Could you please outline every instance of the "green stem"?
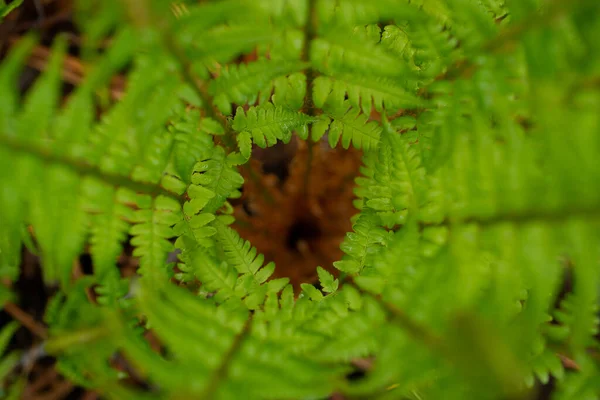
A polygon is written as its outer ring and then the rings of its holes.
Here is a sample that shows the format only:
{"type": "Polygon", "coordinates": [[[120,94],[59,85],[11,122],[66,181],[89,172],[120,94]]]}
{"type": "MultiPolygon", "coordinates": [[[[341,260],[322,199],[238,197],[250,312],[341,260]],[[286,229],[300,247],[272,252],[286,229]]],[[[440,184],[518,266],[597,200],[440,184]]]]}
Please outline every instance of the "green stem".
{"type": "Polygon", "coordinates": [[[600,207],[596,204],[569,208],[548,210],[538,209],[527,209],[514,212],[506,212],[486,217],[468,216],[461,218],[447,218],[438,223],[420,223],[421,228],[441,226],[445,226],[449,227],[458,225],[475,224],[483,227],[490,226],[505,222],[517,224],[525,224],[535,222],[559,223],[571,218],[581,218],[590,221],[596,221],[600,220],[600,207]]]}
{"type": "Polygon", "coordinates": [[[216,392],[221,384],[227,377],[230,366],[235,356],[241,348],[242,344],[250,333],[252,318],[251,314],[246,321],[242,329],[235,337],[231,345],[217,369],[213,373],[208,381],[208,385],[200,397],[202,399],[213,399],[216,392]]]}

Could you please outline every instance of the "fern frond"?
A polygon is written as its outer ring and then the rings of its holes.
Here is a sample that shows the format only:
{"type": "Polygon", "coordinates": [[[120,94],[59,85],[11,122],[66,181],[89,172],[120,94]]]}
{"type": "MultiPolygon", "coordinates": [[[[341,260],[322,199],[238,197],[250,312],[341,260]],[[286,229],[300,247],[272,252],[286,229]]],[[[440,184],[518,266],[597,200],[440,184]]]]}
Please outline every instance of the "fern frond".
{"type": "Polygon", "coordinates": [[[378,216],[373,213],[362,212],[353,226],[353,232],[348,233],[340,247],[347,256],[341,261],[334,262],[334,266],[341,271],[351,274],[360,273],[364,267],[370,263],[372,256],[386,246],[389,240],[389,234],[383,229],[379,227],[380,221],[378,216]]]}
{"type": "Polygon", "coordinates": [[[353,107],[361,109],[366,115],[370,115],[373,107],[379,112],[386,110],[392,113],[403,108],[411,109],[420,107],[424,102],[411,94],[394,80],[376,77],[368,78],[361,76],[346,74],[336,74],[333,76],[321,76],[315,79],[314,84],[315,100],[315,105],[322,108],[329,96],[334,97],[331,101],[337,104],[342,103],[347,96],[349,102],[353,107]]]}
{"type": "Polygon", "coordinates": [[[408,1],[380,0],[368,1],[370,0],[322,0],[317,5],[317,9],[320,20],[329,25],[336,25],[357,26],[364,25],[406,16],[408,9],[413,14],[418,10],[434,17],[444,22],[448,17],[449,11],[445,1],[441,0],[414,0],[408,1]]]}
{"type": "Polygon", "coordinates": [[[14,0],[12,1],[8,4],[6,4],[4,0],[0,1],[0,21],[5,17],[12,11],[18,7],[23,3],[23,0],[14,0]]]}
{"type": "Polygon", "coordinates": [[[194,171],[192,175],[192,185],[199,185],[211,191],[214,195],[203,208],[203,212],[213,213],[223,206],[227,199],[239,197],[240,194],[238,190],[244,182],[243,178],[234,167],[222,147],[216,146],[209,159],[198,162],[194,167],[194,171]]]}
{"type": "Polygon", "coordinates": [[[357,74],[376,75],[381,77],[396,78],[400,79],[405,75],[410,73],[399,61],[396,57],[389,53],[381,46],[372,44],[367,41],[357,41],[356,38],[350,38],[334,31],[316,39],[311,43],[310,56],[310,60],[314,68],[320,71],[329,71],[333,74],[348,72],[357,74]]]}
{"type": "Polygon", "coordinates": [[[409,29],[409,34],[410,44],[413,50],[413,62],[419,68],[421,76],[426,79],[432,79],[443,71],[447,66],[456,61],[459,57],[455,51],[457,40],[451,36],[451,32],[444,29],[444,25],[437,21],[428,20],[424,21],[419,20],[411,23],[409,29]]]}
{"type": "Polygon", "coordinates": [[[594,337],[599,332],[600,322],[598,315],[599,306],[597,300],[599,295],[598,276],[592,272],[596,269],[585,265],[596,265],[598,260],[595,244],[598,239],[598,235],[590,230],[589,226],[579,219],[568,222],[567,228],[573,237],[573,249],[570,255],[572,264],[571,268],[574,281],[573,292],[567,294],[560,307],[555,313],[555,319],[561,325],[547,327],[551,334],[552,339],[567,343],[573,355],[577,358],[584,357],[583,354],[578,354],[578,349],[594,346],[594,337]]]}
{"type": "Polygon", "coordinates": [[[207,118],[201,119],[199,112],[184,112],[181,120],[170,126],[169,129],[173,135],[174,145],[171,162],[176,173],[181,180],[189,185],[190,184],[194,165],[201,160],[207,159],[213,151],[213,139],[210,134],[216,131],[220,133],[219,126],[214,120],[207,118]]]}
{"type": "MultiPolygon", "coordinates": [[[[0,232],[0,274],[5,277],[17,278],[19,272],[18,268],[21,256],[21,232],[23,228],[22,222],[26,211],[24,206],[25,190],[23,181],[24,175],[18,176],[14,171],[16,159],[10,150],[0,146],[0,180],[4,188],[0,193],[0,218],[3,228],[0,232]]],[[[17,80],[18,74],[35,43],[34,37],[24,37],[14,48],[0,66],[0,135],[16,135],[16,125],[14,116],[19,108],[18,100],[17,80]]]]}
{"type": "Polygon", "coordinates": [[[244,302],[249,309],[255,309],[262,305],[267,295],[271,293],[276,293],[283,289],[285,285],[289,282],[289,278],[283,278],[267,281],[273,273],[275,269],[275,264],[271,262],[263,266],[264,258],[263,254],[257,254],[257,250],[247,241],[243,239],[232,229],[219,222],[215,223],[217,231],[217,239],[224,253],[226,261],[237,270],[240,275],[237,282],[238,290],[245,295],[244,302]]]}
{"type": "Polygon", "coordinates": [[[229,305],[238,303],[231,301],[233,299],[239,300],[248,295],[247,291],[238,285],[238,274],[234,267],[225,262],[218,263],[202,254],[197,254],[203,251],[201,249],[198,253],[190,257],[194,263],[193,271],[196,277],[202,284],[202,290],[212,294],[212,299],[219,304],[230,300],[229,305]]]}
{"type": "MultiPolygon", "coordinates": [[[[216,226],[218,238],[226,254],[228,263],[235,267],[240,274],[245,274],[256,275],[259,270],[263,268],[264,258],[263,254],[257,254],[257,250],[247,241],[243,239],[232,229],[222,224],[218,223],[216,226]]],[[[271,274],[267,272],[273,270],[273,263],[269,263],[269,265],[265,266],[266,270],[264,272],[268,275],[264,276],[257,277],[262,284],[271,274]]]]}
{"type": "Polygon", "coordinates": [[[214,97],[214,101],[218,108],[227,115],[232,113],[231,103],[242,104],[254,104],[256,101],[260,92],[270,85],[274,79],[302,70],[306,66],[296,61],[283,61],[261,60],[249,64],[231,65],[221,70],[219,76],[210,83],[209,90],[210,94],[214,97]]]}
{"type": "Polygon", "coordinates": [[[140,273],[156,278],[169,276],[170,272],[165,266],[168,253],[174,250],[173,244],[168,240],[176,236],[172,227],[181,220],[181,205],[174,200],[161,196],[154,198],[140,196],[132,199],[139,209],[134,212],[133,219],[136,224],[132,226],[130,233],[133,237],[131,243],[136,246],[133,254],[140,258],[140,273]]]}
{"type": "Polygon", "coordinates": [[[237,55],[247,52],[260,45],[265,46],[275,41],[281,33],[277,31],[269,24],[262,19],[248,21],[244,24],[226,25],[219,25],[192,37],[188,37],[189,43],[184,43],[188,59],[198,65],[197,72],[203,76],[208,76],[208,70],[212,69],[214,63],[227,63],[234,59],[237,55]]]}
{"type": "Polygon", "coordinates": [[[2,134],[14,134],[15,127],[12,116],[15,115],[19,105],[17,100],[19,100],[17,83],[19,74],[24,65],[29,54],[37,42],[33,36],[26,36],[16,44],[12,50],[3,61],[0,67],[0,126],[2,130],[2,134]]]}
{"type": "Polygon", "coordinates": [[[293,111],[287,108],[280,106],[275,106],[271,103],[266,103],[257,107],[251,107],[245,114],[241,107],[238,107],[232,126],[235,131],[239,132],[238,141],[242,155],[248,159],[251,150],[250,143],[253,142],[261,148],[275,145],[278,139],[284,143],[288,143],[294,130],[299,129],[304,132],[307,132],[307,125],[315,119],[300,112],[293,111]]]}
{"type": "Polygon", "coordinates": [[[341,139],[343,149],[347,149],[351,142],[355,148],[367,150],[373,149],[379,146],[382,129],[378,122],[370,121],[367,115],[361,114],[359,110],[352,108],[346,101],[341,107],[337,107],[320,118],[318,122],[314,124],[312,131],[312,137],[314,141],[318,140],[327,132],[329,144],[333,149],[341,139]]]}
{"type": "Polygon", "coordinates": [[[271,89],[264,91],[265,95],[261,95],[261,104],[266,102],[270,96],[274,105],[285,107],[292,110],[297,110],[302,108],[307,89],[306,84],[306,77],[304,73],[295,73],[285,77],[281,77],[273,81],[273,93],[271,97],[271,89]]]}

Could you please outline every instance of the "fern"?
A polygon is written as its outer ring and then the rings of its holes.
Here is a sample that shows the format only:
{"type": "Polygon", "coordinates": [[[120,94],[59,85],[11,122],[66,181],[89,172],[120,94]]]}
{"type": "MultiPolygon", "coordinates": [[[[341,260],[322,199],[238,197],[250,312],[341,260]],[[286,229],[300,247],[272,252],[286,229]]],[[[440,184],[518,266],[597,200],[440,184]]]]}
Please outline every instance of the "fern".
{"type": "Polygon", "coordinates": [[[238,66],[233,66],[229,69],[221,71],[220,76],[211,82],[209,89],[221,111],[227,114],[231,114],[231,108],[229,103],[243,104],[247,103],[252,104],[256,102],[256,95],[268,85],[275,78],[295,72],[303,67],[296,62],[284,61],[270,61],[264,60],[249,64],[238,66]]]}
{"type": "MultiPolygon", "coordinates": [[[[79,56],[90,66],[71,94],[64,95],[60,81],[68,42],[55,38],[48,65],[29,89],[16,86],[37,40],[27,35],[12,46],[0,63],[0,194],[0,302],[8,313],[20,271],[23,245],[40,255],[45,285],[58,287],[45,312],[48,334],[40,344],[67,379],[107,398],[157,398],[258,399],[346,397],[384,399],[481,399],[528,398],[553,379],[552,399],[594,399],[600,395],[598,354],[600,166],[598,65],[600,59],[598,1],[400,0],[228,0],[211,2],[109,1],[77,4],[73,11],[85,40],[79,56]],[[355,181],[357,216],[341,245],[342,259],[315,269],[320,283],[303,282],[298,290],[235,229],[232,203],[245,191],[241,165],[251,162],[252,149],[290,143],[293,138],[363,151],[361,174],[355,181]],[[116,261],[128,241],[140,265],[136,277],[123,278],[116,261]],[[72,263],[86,250],[92,257],[94,274],[78,278],[72,263]],[[107,98],[108,81],[120,70],[128,81],[123,95],[107,98]],[[118,356],[128,368],[119,371],[111,365],[118,356]],[[161,352],[151,349],[149,335],[159,341],[161,352]],[[144,391],[129,383],[143,380],[144,391]]],[[[23,363],[21,351],[12,349],[0,359],[3,395],[19,396],[25,384],[13,374],[23,363]]],[[[0,330],[0,350],[4,351],[18,326],[14,321],[0,330]]],[[[2,18],[22,2],[0,3],[2,18]]]]}
{"type": "Polygon", "coordinates": [[[232,127],[235,131],[239,132],[237,139],[241,154],[246,158],[250,157],[252,141],[261,148],[274,145],[279,140],[285,143],[289,142],[292,136],[293,131],[297,129],[300,135],[306,137],[308,131],[307,125],[313,119],[301,113],[300,113],[281,107],[274,106],[270,103],[258,107],[249,109],[246,113],[240,108],[238,108],[232,127]]]}
{"type": "Polygon", "coordinates": [[[351,143],[357,148],[367,150],[375,148],[379,145],[382,128],[376,123],[372,121],[368,121],[368,117],[356,109],[354,109],[345,102],[338,107],[333,108],[332,111],[321,117],[314,127],[312,133],[312,139],[316,141],[320,140],[327,131],[329,145],[334,148],[341,139],[342,147],[348,149],[351,143]]]}
{"type": "Polygon", "coordinates": [[[0,3],[0,17],[3,18],[7,16],[10,12],[20,6],[23,2],[23,0],[17,0],[13,1],[8,4],[3,0],[0,3]]]}

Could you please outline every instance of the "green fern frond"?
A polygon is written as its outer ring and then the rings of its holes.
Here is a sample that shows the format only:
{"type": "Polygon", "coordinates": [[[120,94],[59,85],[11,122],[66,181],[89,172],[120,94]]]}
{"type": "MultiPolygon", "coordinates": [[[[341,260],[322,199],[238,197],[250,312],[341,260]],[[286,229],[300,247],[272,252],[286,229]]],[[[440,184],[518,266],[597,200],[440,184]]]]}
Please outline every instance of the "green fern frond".
{"type": "Polygon", "coordinates": [[[251,107],[245,114],[241,107],[238,107],[232,126],[235,131],[239,132],[238,141],[242,155],[248,159],[251,150],[250,143],[253,142],[261,148],[275,145],[278,139],[284,143],[288,143],[294,130],[298,129],[303,132],[307,132],[307,125],[315,119],[300,112],[293,111],[287,108],[280,106],[275,106],[271,103],[266,103],[257,107],[251,107]]]}
{"type": "Polygon", "coordinates": [[[379,227],[380,221],[378,216],[373,213],[362,212],[353,226],[353,232],[348,233],[344,241],[340,247],[346,255],[345,260],[333,262],[335,267],[344,272],[351,274],[355,274],[360,273],[365,266],[371,264],[371,258],[384,247],[386,246],[389,240],[389,234],[383,229],[379,227]]]}
{"type": "Polygon", "coordinates": [[[400,79],[411,72],[398,63],[399,60],[389,53],[381,46],[372,44],[367,41],[357,41],[356,38],[350,38],[342,35],[334,31],[316,39],[312,42],[310,52],[310,59],[314,68],[320,71],[331,71],[330,73],[335,74],[348,72],[349,73],[373,75],[390,78],[396,78],[400,79]]]}
{"type": "MultiPolygon", "coordinates": [[[[285,77],[281,77],[273,81],[273,92],[271,99],[274,105],[288,108],[293,110],[297,110],[301,108],[303,104],[307,89],[306,82],[306,77],[304,73],[295,73],[285,77]]],[[[268,98],[271,94],[271,90],[266,90],[264,96],[261,95],[261,98],[268,98]]],[[[267,102],[262,100],[261,100],[261,104],[267,102]]]]}
{"type": "Polygon", "coordinates": [[[204,207],[204,212],[213,213],[223,206],[228,198],[235,198],[240,196],[239,189],[244,182],[243,178],[234,167],[222,147],[216,146],[209,159],[198,162],[194,167],[194,171],[192,175],[192,185],[200,185],[213,192],[214,196],[208,202],[204,207]]]}
{"type": "Polygon", "coordinates": [[[15,0],[11,1],[8,5],[4,0],[0,0],[0,20],[7,16],[9,13],[18,7],[23,3],[23,0],[15,0]]]}
{"type": "Polygon", "coordinates": [[[386,110],[392,113],[402,108],[407,109],[419,108],[424,104],[423,101],[412,95],[400,85],[393,80],[375,77],[371,79],[367,79],[355,75],[343,74],[339,74],[332,77],[326,76],[321,76],[314,80],[314,89],[319,95],[315,100],[315,105],[321,108],[329,96],[333,97],[332,101],[338,104],[343,102],[346,95],[349,102],[353,107],[361,109],[366,115],[370,115],[373,107],[378,112],[386,110]]]}
{"type": "MultiPolygon", "coordinates": [[[[225,262],[218,263],[214,260],[202,254],[195,254],[190,257],[195,263],[193,269],[196,277],[202,284],[202,290],[207,293],[210,293],[213,300],[218,303],[222,303],[229,300],[234,299],[238,300],[246,296],[249,293],[238,285],[238,274],[234,267],[225,262]]],[[[234,302],[230,301],[230,303],[237,304],[234,302]]],[[[201,249],[198,253],[202,253],[201,249]]]]}
{"type": "Polygon", "coordinates": [[[181,206],[175,200],[160,196],[153,199],[148,197],[140,197],[132,199],[139,209],[134,212],[133,219],[136,224],[131,227],[130,234],[134,237],[130,242],[136,246],[134,256],[140,257],[140,274],[149,275],[153,277],[168,276],[171,272],[165,269],[167,254],[175,249],[169,239],[175,237],[175,232],[171,227],[181,220],[181,206]]]}
{"type": "MultiPolygon", "coordinates": [[[[247,241],[243,239],[232,229],[222,224],[218,223],[216,225],[218,239],[226,254],[228,263],[237,269],[240,274],[246,274],[255,275],[263,268],[264,258],[263,254],[257,254],[257,250],[247,241]]],[[[273,270],[274,263],[270,263],[265,267],[265,271],[257,278],[261,283],[267,280],[273,270]]]]}
{"type": "Polygon", "coordinates": [[[214,63],[228,63],[240,54],[247,52],[260,45],[265,46],[275,41],[281,33],[273,29],[274,28],[260,19],[253,21],[246,21],[246,24],[226,25],[217,26],[190,38],[190,44],[184,48],[189,60],[195,63],[198,67],[197,72],[203,76],[208,76],[208,70],[213,69],[214,63]]]}
{"type": "Polygon", "coordinates": [[[176,173],[181,180],[189,185],[190,184],[194,165],[200,160],[208,159],[213,150],[213,139],[210,134],[218,130],[216,121],[206,118],[200,119],[200,112],[194,111],[183,113],[181,120],[168,127],[173,136],[174,146],[171,162],[176,173]]]}
{"type": "Polygon", "coordinates": [[[415,21],[410,24],[409,31],[410,46],[413,50],[413,62],[419,68],[421,76],[426,79],[432,79],[443,71],[449,65],[458,59],[455,49],[457,44],[457,40],[451,36],[451,32],[445,30],[443,24],[439,22],[430,20],[428,21],[415,21]]]}
{"type": "Polygon", "coordinates": [[[351,142],[355,148],[367,150],[373,149],[378,147],[380,143],[380,137],[382,130],[381,126],[376,122],[370,121],[368,116],[360,113],[359,109],[354,109],[346,102],[340,107],[336,107],[320,118],[318,122],[314,124],[312,131],[312,137],[314,141],[318,141],[326,132],[328,136],[328,142],[333,149],[341,139],[343,149],[347,149],[351,142]]]}
{"type": "Polygon", "coordinates": [[[232,113],[231,103],[242,104],[254,104],[256,101],[260,92],[270,85],[274,79],[302,70],[305,66],[301,63],[294,61],[283,61],[261,60],[249,64],[231,65],[221,70],[219,76],[210,83],[209,90],[210,94],[214,97],[214,101],[217,106],[224,114],[228,115],[232,113]]]}

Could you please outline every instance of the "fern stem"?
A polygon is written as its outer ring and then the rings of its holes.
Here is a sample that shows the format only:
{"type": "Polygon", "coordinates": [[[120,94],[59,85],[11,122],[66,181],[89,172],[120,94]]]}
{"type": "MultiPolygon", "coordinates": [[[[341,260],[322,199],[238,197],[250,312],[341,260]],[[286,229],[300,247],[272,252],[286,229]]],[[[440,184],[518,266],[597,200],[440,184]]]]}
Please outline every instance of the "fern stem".
{"type": "Polygon", "coordinates": [[[396,306],[382,299],[381,296],[374,296],[377,301],[393,316],[393,321],[402,327],[410,336],[426,345],[429,349],[438,353],[446,355],[446,351],[444,347],[442,339],[415,321],[402,310],[396,306]]]}
{"type": "Polygon", "coordinates": [[[155,197],[160,195],[174,199],[180,203],[184,202],[183,198],[157,184],[147,183],[135,181],[126,176],[102,171],[99,167],[88,164],[78,159],[64,155],[57,154],[53,153],[50,149],[24,142],[12,137],[4,135],[0,135],[0,144],[6,148],[16,152],[29,154],[44,162],[63,166],[77,173],[77,174],[95,178],[115,187],[124,187],[132,190],[138,193],[148,194],[155,197]]]}
{"type": "Polygon", "coordinates": [[[304,183],[303,192],[308,198],[308,189],[310,185],[310,178],[312,166],[312,163],[314,155],[314,151],[313,149],[314,145],[310,140],[307,140],[307,146],[308,154],[307,158],[305,174],[304,175],[304,183]]]}
{"type": "Polygon", "coordinates": [[[441,354],[446,354],[447,352],[444,348],[443,341],[442,339],[414,320],[397,306],[384,300],[381,295],[372,293],[364,289],[356,283],[351,275],[346,276],[347,283],[355,288],[361,293],[363,293],[372,297],[393,317],[392,320],[402,327],[408,334],[418,341],[420,341],[430,349],[441,354]]]}
{"type": "Polygon", "coordinates": [[[232,344],[224,356],[222,361],[218,368],[213,373],[208,381],[208,385],[200,397],[202,399],[213,399],[216,391],[217,391],[220,384],[226,379],[230,365],[234,357],[240,349],[245,339],[249,335],[252,323],[252,313],[246,321],[241,331],[235,337],[232,344]]]}
{"type": "Polygon", "coordinates": [[[7,312],[12,318],[20,323],[24,326],[31,332],[42,339],[46,339],[48,336],[47,330],[45,326],[38,322],[29,314],[24,311],[14,303],[8,302],[4,304],[3,310],[7,312]]]}
{"type": "Polygon", "coordinates": [[[535,222],[561,223],[570,218],[580,218],[589,221],[600,221],[600,205],[595,204],[593,205],[585,205],[580,207],[549,210],[539,209],[528,209],[515,212],[501,213],[487,217],[468,217],[452,219],[448,217],[439,223],[420,223],[421,228],[439,226],[445,226],[449,227],[458,225],[475,224],[483,227],[490,226],[505,222],[519,224],[525,224],[535,222]]]}
{"type": "MultiPolygon", "coordinates": [[[[303,54],[303,61],[310,64],[310,47],[312,42],[316,36],[316,24],[317,20],[316,9],[316,0],[309,0],[308,7],[308,14],[304,32],[305,36],[303,54]]],[[[310,116],[314,116],[314,105],[312,96],[314,79],[315,79],[315,71],[310,65],[306,71],[306,93],[304,99],[303,109],[306,114],[310,116]]],[[[304,184],[303,191],[304,195],[308,197],[308,189],[310,182],[310,176],[313,158],[313,146],[311,139],[312,124],[308,124],[309,133],[307,138],[308,152],[307,163],[304,178],[304,184]]]]}

